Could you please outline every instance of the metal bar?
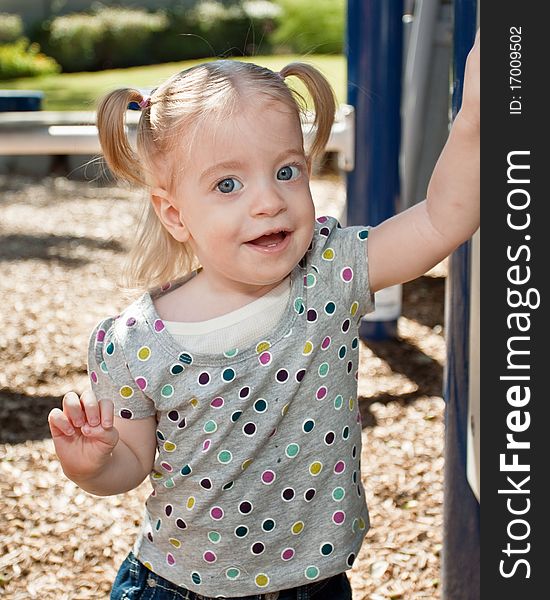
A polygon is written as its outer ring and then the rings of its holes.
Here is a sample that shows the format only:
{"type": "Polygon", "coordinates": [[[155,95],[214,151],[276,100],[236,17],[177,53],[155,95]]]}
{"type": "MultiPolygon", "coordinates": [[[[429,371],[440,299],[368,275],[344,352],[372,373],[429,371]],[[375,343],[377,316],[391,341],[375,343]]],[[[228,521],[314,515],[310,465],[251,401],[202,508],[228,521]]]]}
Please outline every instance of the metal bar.
{"type": "MultiPolygon", "coordinates": [[[[400,190],[399,177],[399,155],[401,128],[400,112],[401,96],[403,29],[403,0],[349,0],[347,17],[348,103],[355,107],[356,130],[355,169],[347,175],[347,225],[365,224],[376,225],[395,214],[400,190]]],[[[397,317],[400,312],[400,286],[381,291],[385,296],[397,293],[398,297],[383,298],[385,305],[389,299],[397,309],[394,314],[390,306],[390,317],[384,316],[379,321],[375,314],[362,322],[360,334],[363,339],[385,339],[397,336],[397,317]]],[[[377,293],[377,301],[382,297],[377,293]]]]}
{"type": "MultiPolygon", "coordinates": [[[[452,254],[449,261],[449,272],[447,280],[446,311],[447,362],[444,390],[446,406],[444,503],[444,538],[442,562],[442,600],[476,600],[480,598],[480,519],[479,505],[467,480],[467,454],[469,371],[470,276],[471,260],[471,243],[467,242],[452,254]]],[[[476,0],[457,0],[455,4],[454,71],[453,118],[457,113],[461,104],[463,80],[466,58],[475,38],[476,24],[476,0]]]]}

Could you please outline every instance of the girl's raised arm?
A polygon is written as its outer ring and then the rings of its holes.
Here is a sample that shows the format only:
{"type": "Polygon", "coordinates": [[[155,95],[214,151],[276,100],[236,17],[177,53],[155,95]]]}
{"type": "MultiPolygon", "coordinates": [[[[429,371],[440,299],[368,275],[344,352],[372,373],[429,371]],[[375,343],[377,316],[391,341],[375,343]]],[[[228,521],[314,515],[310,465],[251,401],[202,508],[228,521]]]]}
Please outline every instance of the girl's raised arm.
{"type": "Polygon", "coordinates": [[[391,218],[371,230],[368,238],[369,270],[370,283],[372,291],[408,281],[421,275],[447,256],[474,233],[479,225],[480,175],[480,141],[479,90],[480,39],[478,30],[475,42],[468,56],[466,67],[462,108],[456,116],[447,141],[432,174],[428,188],[426,200],[391,218]]]}

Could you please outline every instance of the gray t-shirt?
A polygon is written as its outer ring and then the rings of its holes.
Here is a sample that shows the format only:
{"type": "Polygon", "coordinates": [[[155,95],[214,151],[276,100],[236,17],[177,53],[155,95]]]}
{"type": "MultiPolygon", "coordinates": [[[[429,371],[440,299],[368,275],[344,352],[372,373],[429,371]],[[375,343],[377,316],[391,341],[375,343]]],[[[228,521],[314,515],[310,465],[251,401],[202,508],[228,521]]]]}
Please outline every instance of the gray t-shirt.
{"type": "Polygon", "coordinates": [[[134,420],[156,414],[158,452],[150,479],[154,490],[147,501],[141,530],[133,551],[149,569],[176,584],[206,596],[233,597],[278,591],[335,575],[351,567],[370,523],[360,476],[361,426],[357,400],[358,326],[362,316],[375,308],[368,281],[366,246],[368,227],[341,228],[333,217],[319,217],[309,251],[291,273],[291,295],[285,314],[272,334],[246,348],[228,348],[222,355],[190,354],[175,341],[156,312],[153,302],[167,287],[145,293],[120,315],[100,322],[90,337],[88,368],[96,397],[114,400],[116,415],[134,420]]]}

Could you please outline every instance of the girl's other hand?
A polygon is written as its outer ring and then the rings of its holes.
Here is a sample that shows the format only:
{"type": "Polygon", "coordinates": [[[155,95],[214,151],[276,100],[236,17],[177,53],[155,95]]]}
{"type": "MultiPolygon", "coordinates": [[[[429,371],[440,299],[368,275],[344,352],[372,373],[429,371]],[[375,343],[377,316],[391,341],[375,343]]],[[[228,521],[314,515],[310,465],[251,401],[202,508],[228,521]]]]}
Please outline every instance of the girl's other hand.
{"type": "Polygon", "coordinates": [[[98,402],[92,390],[88,388],[80,397],[74,392],[68,392],[63,399],[63,409],[55,408],[49,413],[48,421],[55,448],[65,474],[71,479],[81,480],[94,477],[108,461],[114,448],[119,441],[119,431],[113,426],[114,416],[114,407],[112,401],[102,400],[98,402]]]}
{"type": "Polygon", "coordinates": [[[476,35],[474,43],[467,57],[464,79],[462,105],[460,111],[461,116],[470,123],[479,128],[480,122],[480,29],[478,29],[476,35]]]}

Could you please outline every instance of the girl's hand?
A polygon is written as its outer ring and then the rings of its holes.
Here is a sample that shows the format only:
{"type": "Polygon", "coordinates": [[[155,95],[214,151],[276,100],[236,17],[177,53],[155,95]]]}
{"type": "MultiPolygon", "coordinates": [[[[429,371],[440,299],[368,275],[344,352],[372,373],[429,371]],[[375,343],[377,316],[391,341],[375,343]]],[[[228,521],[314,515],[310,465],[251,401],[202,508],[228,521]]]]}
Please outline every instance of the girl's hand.
{"type": "Polygon", "coordinates": [[[64,472],[70,479],[80,481],[91,478],[98,474],[108,461],[114,448],[117,444],[119,439],[119,433],[113,425],[114,413],[113,403],[107,400],[102,400],[98,402],[92,390],[88,388],[80,397],[74,392],[68,392],[63,399],[63,411],[56,407],[49,413],[48,421],[55,448],[64,472]]]}
{"type": "Polygon", "coordinates": [[[480,124],[480,29],[478,29],[474,43],[467,57],[464,80],[462,103],[460,111],[460,115],[471,124],[478,128],[480,124]]]}

